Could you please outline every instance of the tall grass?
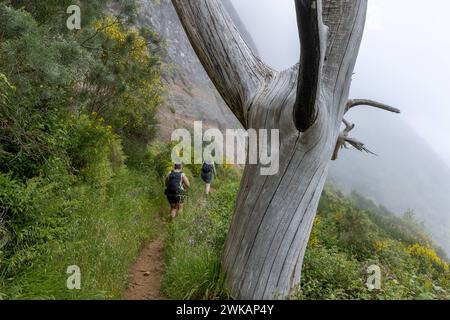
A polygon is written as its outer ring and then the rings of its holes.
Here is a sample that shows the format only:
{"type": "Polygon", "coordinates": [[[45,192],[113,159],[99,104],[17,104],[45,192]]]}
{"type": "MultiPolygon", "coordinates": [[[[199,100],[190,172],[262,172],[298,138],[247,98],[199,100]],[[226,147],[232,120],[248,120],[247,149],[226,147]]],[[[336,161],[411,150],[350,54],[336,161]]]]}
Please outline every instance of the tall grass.
{"type": "Polygon", "coordinates": [[[138,173],[131,170],[122,169],[113,179],[105,190],[97,189],[83,185],[76,186],[72,192],[73,196],[77,198],[79,206],[64,220],[65,236],[61,238],[50,239],[38,247],[33,247],[35,258],[16,273],[14,271],[7,277],[0,278],[3,298],[10,299],[120,299],[126,284],[129,265],[134,261],[144,243],[152,239],[161,228],[161,220],[158,215],[165,206],[158,180],[154,175],[138,173]],[[69,290],[66,285],[67,277],[66,270],[69,265],[78,265],[81,270],[81,290],[69,290]]]}
{"type": "Polygon", "coordinates": [[[220,177],[214,181],[212,186],[216,191],[211,194],[209,198],[203,195],[203,183],[199,180],[194,181],[195,187],[183,213],[172,223],[168,227],[165,256],[166,264],[166,271],[162,288],[165,296],[171,299],[225,299],[229,297],[223,285],[224,278],[220,266],[220,261],[225,239],[232,213],[236,194],[238,189],[239,175],[233,168],[220,173],[220,177]]]}
{"type": "MultiPolygon", "coordinates": [[[[377,212],[359,208],[353,200],[327,188],[323,194],[305,257],[302,272],[302,281],[290,298],[299,299],[448,299],[450,291],[450,275],[447,264],[440,260],[433,248],[428,243],[411,245],[404,239],[421,239],[422,232],[415,231],[417,228],[406,228],[401,219],[396,219],[392,213],[384,213],[385,222],[381,223],[377,212]],[[378,265],[382,271],[382,290],[370,292],[366,286],[367,274],[367,267],[374,264],[378,265]]],[[[230,222],[238,186],[239,176],[223,174],[214,183],[215,192],[207,199],[196,190],[187,205],[184,213],[168,226],[168,234],[166,248],[166,273],[163,282],[164,295],[171,299],[219,299],[230,298],[224,287],[224,278],[220,265],[220,261],[226,236],[230,222]]]]}

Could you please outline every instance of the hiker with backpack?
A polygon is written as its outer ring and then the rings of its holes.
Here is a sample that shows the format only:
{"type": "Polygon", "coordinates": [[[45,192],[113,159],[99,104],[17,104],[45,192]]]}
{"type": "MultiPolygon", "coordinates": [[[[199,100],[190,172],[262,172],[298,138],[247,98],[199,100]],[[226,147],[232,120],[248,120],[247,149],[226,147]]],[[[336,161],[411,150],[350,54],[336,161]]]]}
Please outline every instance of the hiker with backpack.
{"type": "Polygon", "coordinates": [[[186,189],[190,187],[190,183],[188,178],[182,171],[182,164],[179,163],[174,165],[174,170],[171,171],[166,178],[166,188],[165,193],[167,198],[170,205],[170,214],[172,218],[175,218],[182,209],[183,204],[186,196],[186,189]]]}
{"type": "Polygon", "coordinates": [[[204,181],[206,185],[205,190],[206,195],[209,195],[210,191],[210,188],[213,177],[213,175],[216,176],[216,171],[215,167],[214,162],[210,160],[206,160],[203,164],[202,166],[201,173],[201,177],[203,181],[204,181]]]}

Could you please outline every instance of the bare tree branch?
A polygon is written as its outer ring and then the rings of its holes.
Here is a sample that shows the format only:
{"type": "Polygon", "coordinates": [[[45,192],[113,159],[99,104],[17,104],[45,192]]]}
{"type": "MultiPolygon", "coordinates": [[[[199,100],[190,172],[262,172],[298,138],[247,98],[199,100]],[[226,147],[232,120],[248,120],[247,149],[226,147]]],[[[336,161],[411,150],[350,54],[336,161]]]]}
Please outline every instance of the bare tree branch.
{"type": "Polygon", "coordinates": [[[337,160],[340,149],[344,148],[348,149],[347,143],[354,147],[356,149],[362,152],[364,151],[364,152],[377,156],[377,154],[366,148],[364,143],[363,143],[358,140],[353,138],[347,137],[342,133],[341,133],[338,138],[335,148],[333,153],[332,160],[337,160]]]}
{"type": "Polygon", "coordinates": [[[332,159],[333,161],[337,160],[339,152],[342,147],[345,147],[345,139],[343,135],[341,133],[338,137],[338,138],[333,154],[332,159]]]}
{"type": "Polygon", "coordinates": [[[355,128],[355,124],[352,124],[345,119],[343,119],[343,123],[345,124],[346,128],[343,133],[347,134],[355,128]]]}
{"type": "Polygon", "coordinates": [[[362,152],[363,151],[364,151],[370,154],[377,156],[377,154],[376,154],[365,147],[365,144],[353,138],[346,137],[344,141],[348,143],[358,150],[362,152]]]}
{"type": "Polygon", "coordinates": [[[343,122],[346,128],[339,134],[335,148],[333,153],[332,160],[337,160],[340,149],[344,148],[348,148],[348,144],[349,144],[358,150],[366,152],[370,154],[377,155],[365,147],[365,144],[353,138],[348,137],[349,133],[355,128],[355,125],[350,123],[345,119],[343,119],[343,122]]]}
{"type": "Polygon", "coordinates": [[[268,67],[258,58],[252,52],[240,35],[225,8],[220,0],[171,0],[174,6],[193,47],[209,76],[229,107],[244,127],[247,127],[247,117],[252,98],[273,74],[273,70],[268,67]]]}
{"type": "Polygon", "coordinates": [[[327,34],[327,29],[324,25],[322,19],[322,0],[295,0],[296,7],[297,19],[301,45],[300,65],[299,69],[297,95],[294,110],[294,121],[297,129],[302,132],[306,131],[317,119],[318,107],[317,100],[320,90],[320,81],[326,48],[327,34]]]}
{"type": "Polygon", "coordinates": [[[355,128],[355,124],[350,123],[350,122],[345,119],[342,120],[346,128],[339,134],[333,154],[332,159],[332,161],[337,160],[339,151],[343,148],[347,148],[347,145],[345,140],[348,136],[349,132],[350,132],[355,128]]]}
{"type": "Polygon", "coordinates": [[[377,102],[372,100],[362,99],[355,99],[353,100],[349,100],[347,104],[346,111],[347,112],[352,108],[354,107],[363,105],[370,106],[394,113],[402,113],[399,109],[392,107],[382,103],[377,102]]]}
{"type": "MultiPolygon", "coordinates": [[[[355,126],[354,124],[350,124],[346,119],[343,119],[343,123],[345,124],[346,128],[339,136],[336,145],[335,149],[333,153],[332,160],[337,160],[339,150],[344,147],[347,147],[346,142],[355,148],[360,151],[364,151],[371,154],[377,155],[365,147],[364,143],[352,138],[348,138],[348,134],[355,126]]],[[[390,106],[376,101],[365,99],[352,99],[347,102],[345,113],[346,113],[352,108],[357,106],[364,105],[370,106],[387,111],[395,113],[400,113],[402,112],[398,109],[390,106]]]]}

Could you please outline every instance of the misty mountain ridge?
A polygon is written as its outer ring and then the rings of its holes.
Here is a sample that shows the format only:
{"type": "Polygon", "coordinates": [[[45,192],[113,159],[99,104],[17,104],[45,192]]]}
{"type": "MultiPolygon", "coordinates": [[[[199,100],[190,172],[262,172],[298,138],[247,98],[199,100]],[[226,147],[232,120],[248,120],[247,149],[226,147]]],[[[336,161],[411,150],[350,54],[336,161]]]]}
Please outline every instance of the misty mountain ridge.
{"type": "Polygon", "coordinates": [[[340,187],[348,192],[355,191],[396,213],[401,214],[410,209],[414,211],[418,219],[422,220],[436,241],[450,255],[450,189],[450,170],[424,139],[419,136],[414,130],[397,115],[389,114],[366,107],[362,107],[347,118],[357,125],[351,133],[352,136],[364,142],[369,149],[375,152],[378,156],[364,154],[352,149],[341,149],[338,160],[334,161],[331,165],[328,181],[340,187]]]}

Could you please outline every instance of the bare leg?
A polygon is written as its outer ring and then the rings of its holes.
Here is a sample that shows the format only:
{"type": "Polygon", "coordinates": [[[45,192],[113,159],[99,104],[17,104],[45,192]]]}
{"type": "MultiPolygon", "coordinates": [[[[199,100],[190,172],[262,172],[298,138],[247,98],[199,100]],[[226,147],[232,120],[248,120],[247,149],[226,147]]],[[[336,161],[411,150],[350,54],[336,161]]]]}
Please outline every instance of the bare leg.
{"type": "Polygon", "coordinates": [[[177,205],[175,204],[171,204],[171,207],[170,214],[172,218],[175,218],[177,214],[177,205]]]}
{"type": "Polygon", "coordinates": [[[206,183],[206,187],[205,191],[206,195],[209,195],[210,191],[210,183],[206,183]]]}

